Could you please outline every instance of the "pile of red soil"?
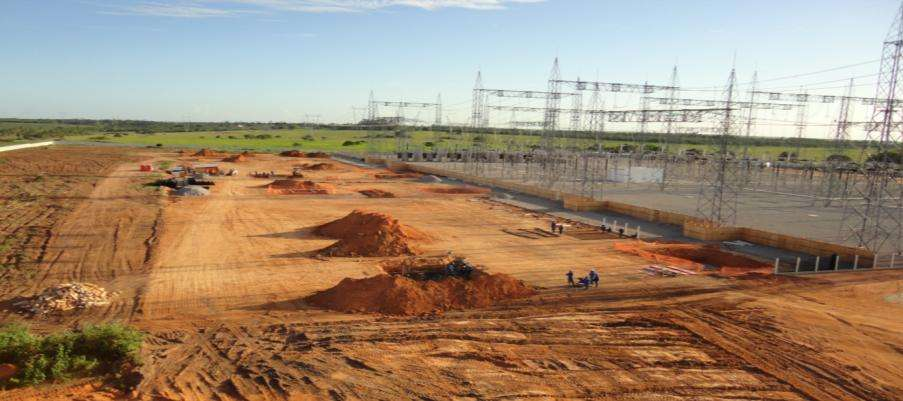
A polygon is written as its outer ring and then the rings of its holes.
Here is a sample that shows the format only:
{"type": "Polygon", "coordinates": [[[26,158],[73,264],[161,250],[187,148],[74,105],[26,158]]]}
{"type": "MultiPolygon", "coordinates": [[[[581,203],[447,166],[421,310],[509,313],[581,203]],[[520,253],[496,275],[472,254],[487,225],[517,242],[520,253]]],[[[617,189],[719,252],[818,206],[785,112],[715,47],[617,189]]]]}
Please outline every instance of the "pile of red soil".
{"type": "Polygon", "coordinates": [[[280,156],[289,157],[306,157],[305,153],[295,150],[292,150],[288,151],[284,151],[279,154],[280,156]]]}
{"type": "Polygon", "coordinates": [[[390,179],[411,178],[418,178],[422,176],[422,174],[410,172],[406,172],[404,173],[380,173],[374,174],[374,178],[381,179],[390,179]]]}
{"type": "Polygon", "coordinates": [[[473,272],[469,278],[451,277],[440,280],[417,281],[403,276],[386,274],[362,279],[345,278],[338,285],[326,290],[307,297],[306,301],[313,305],[344,312],[365,312],[408,316],[440,313],[447,310],[489,307],[501,301],[527,297],[535,295],[535,290],[513,277],[503,274],[488,274],[478,270],[473,272]]]}
{"type": "Polygon", "coordinates": [[[306,181],[290,179],[280,179],[266,185],[267,193],[280,195],[291,194],[331,194],[335,192],[335,187],[329,184],[317,183],[310,181],[306,181]]]}
{"type": "Polygon", "coordinates": [[[356,210],[345,217],[320,226],[313,230],[315,234],[327,237],[339,239],[339,241],[319,251],[320,254],[330,256],[390,256],[413,255],[420,253],[413,243],[417,241],[425,241],[430,239],[427,235],[411,227],[401,224],[388,214],[356,210]]]}
{"type": "Polygon", "coordinates": [[[689,269],[696,271],[703,272],[706,265],[717,268],[714,272],[723,275],[734,275],[754,273],[771,273],[773,269],[770,265],[754,259],[722,250],[718,245],[708,244],[666,244],[632,241],[630,242],[619,242],[614,245],[615,249],[651,260],[657,263],[689,269]]]}
{"type": "Polygon", "coordinates": [[[311,164],[307,163],[303,163],[299,167],[304,170],[333,170],[337,167],[333,164],[329,163],[313,163],[311,164]]]}
{"type": "Polygon", "coordinates": [[[429,186],[421,188],[423,191],[432,193],[445,194],[487,194],[491,192],[491,189],[471,186],[438,187],[429,186]]]}
{"type": "Polygon", "coordinates": [[[358,191],[358,192],[368,197],[373,198],[394,198],[395,196],[393,193],[377,189],[366,189],[358,191]]]}
{"type": "Polygon", "coordinates": [[[243,153],[244,154],[239,154],[227,157],[221,160],[224,162],[234,162],[232,163],[244,162],[248,160],[247,156],[243,153]]]}
{"type": "Polygon", "coordinates": [[[193,156],[204,157],[220,157],[224,156],[221,152],[213,151],[215,150],[210,150],[205,148],[193,154],[193,156]]]}

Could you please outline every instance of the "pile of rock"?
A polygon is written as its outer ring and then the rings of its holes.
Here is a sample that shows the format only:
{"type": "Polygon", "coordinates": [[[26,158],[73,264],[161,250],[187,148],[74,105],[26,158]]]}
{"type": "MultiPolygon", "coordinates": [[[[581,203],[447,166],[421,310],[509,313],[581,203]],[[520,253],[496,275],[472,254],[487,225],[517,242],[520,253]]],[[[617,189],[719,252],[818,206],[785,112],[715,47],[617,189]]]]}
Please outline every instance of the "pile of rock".
{"type": "Polygon", "coordinates": [[[37,314],[44,314],[61,311],[67,311],[75,309],[84,309],[89,307],[109,304],[111,295],[103,288],[93,284],[73,282],[56,285],[48,288],[38,295],[28,300],[21,302],[16,305],[21,308],[26,312],[37,314]]]}

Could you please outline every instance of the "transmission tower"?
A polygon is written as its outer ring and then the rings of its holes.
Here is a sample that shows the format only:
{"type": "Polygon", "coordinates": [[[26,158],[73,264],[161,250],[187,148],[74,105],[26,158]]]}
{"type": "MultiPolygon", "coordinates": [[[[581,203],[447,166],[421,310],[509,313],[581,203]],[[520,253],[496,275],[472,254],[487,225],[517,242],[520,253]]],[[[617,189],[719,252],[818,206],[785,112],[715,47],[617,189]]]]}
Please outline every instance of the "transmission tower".
{"type": "Polygon", "coordinates": [[[866,144],[862,151],[860,172],[865,182],[854,186],[858,196],[846,201],[843,231],[846,238],[855,240],[858,245],[872,252],[903,252],[903,186],[901,182],[900,166],[892,160],[891,152],[903,152],[903,134],[900,130],[901,111],[896,108],[898,99],[903,99],[903,30],[903,4],[900,5],[890,30],[884,42],[876,93],[876,101],[870,125],[866,133],[866,144]],[[877,153],[866,159],[866,153],[873,148],[877,153]]]}
{"type": "Polygon", "coordinates": [[[850,122],[850,107],[855,80],[851,79],[845,96],[841,99],[838,116],[832,143],[832,153],[824,162],[823,180],[821,190],[821,195],[824,200],[824,206],[830,206],[833,200],[837,198],[845,198],[847,194],[847,187],[843,181],[847,163],[846,160],[833,158],[831,156],[842,155],[848,147],[850,122]]]}
{"type": "Polygon", "coordinates": [[[736,166],[730,151],[735,130],[735,118],[734,101],[736,85],[736,73],[732,67],[725,91],[722,118],[717,128],[719,134],[717,138],[717,153],[710,156],[707,160],[697,202],[697,213],[709,224],[716,226],[732,225],[736,223],[738,188],[736,180],[736,166]]]}
{"type": "MultiPolygon", "coordinates": [[[[669,118],[666,124],[665,133],[659,136],[659,145],[662,158],[661,168],[662,170],[662,176],[660,184],[660,191],[666,191],[668,180],[671,179],[671,174],[669,174],[670,163],[669,154],[669,146],[670,140],[669,136],[673,134],[675,130],[675,121],[669,118]]],[[[678,90],[679,83],[677,66],[675,65],[672,70],[670,84],[672,88],[669,92],[668,102],[669,104],[669,111],[673,112],[676,101],[679,97],[678,90]]]]}
{"type": "Polygon", "coordinates": [[[478,128],[483,125],[484,103],[484,97],[482,79],[480,70],[478,71],[474,85],[472,107],[471,126],[474,128],[478,128]]]}
{"type": "MultiPolygon", "coordinates": [[[[799,99],[797,111],[796,124],[797,141],[796,146],[796,161],[802,160],[801,153],[803,139],[805,135],[807,122],[807,108],[808,95],[805,91],[801,90],[801,95],[796,97],[799,99]]],[[[788,156],[788,162],[789,160],[789,154],[788,156]]]]}
{"type": "Polygon", "coordinates": [[[560,97],[553,95],[561,92],[560,71],[558,58],[556,57],[551,70],[548,83],[548,91],[550,94],[546,99],[546,106],[544,118],[544,128],[548,131],[556,131],[558,128],[558,119],[560,112],[560,97]]]}
{"type": "MultiPolygon", "coordinates": [[[[604,114],[596,112],[589,112],[587,120],[587,127],[589,131],[593,133],[597,152],[601,152],[602,148],[602,135],[604,132],[604,114]]],[[[604,111],[604,104],[601,99],[601,90],[594,90],[591,98],[589,107],[590,111],[604,111]]]]}
{"type": "Polygon", "coordinates": [[[434,123],[437,127],[438,126],[442,124],[442,100],[441,93],[437,95],[437,98],[435,110],[435,118],[434,123]]]}
{"type": "Polygon", "coordinates": [[[372,123],[376,118],[378,114],[378,106],[375,100],[374,92],[371,90],[369,95],[368,106],[368,118],[372,123]]]}
{"type": "MultiPolygon", "coordinates": [[[[756,107],[750,107],[748,111],[746,124],[745,137],[743,148],[743,153],[742,158],[748,162],[749,156],[750,136],[751,138],[755,119],[755,115],[756,107]]],[[[751,104],[755,103],[756,89],[757,89],[758,81],[757,71],[754,71],[751,81],[749,103],[751,104]]]]}

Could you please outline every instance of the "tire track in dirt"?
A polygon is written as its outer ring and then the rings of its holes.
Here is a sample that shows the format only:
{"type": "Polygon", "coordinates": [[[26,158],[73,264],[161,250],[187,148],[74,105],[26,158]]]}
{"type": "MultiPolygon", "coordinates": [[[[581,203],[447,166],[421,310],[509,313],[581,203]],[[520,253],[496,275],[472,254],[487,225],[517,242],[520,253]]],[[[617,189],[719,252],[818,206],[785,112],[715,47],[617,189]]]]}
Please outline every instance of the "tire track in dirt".
{"type": "Polygon", "coordinates": [[[820,357],[817,353],[800,344],[784,340],[775,332],[763,332],[737,322],[719,313],[696,308],[682,308],[675,312],[674,322],[749,364],[793,387],[810,398],[816,400],[851,400],[874,401],[884,400],[891,401],[899,398],[883,389],[866,386],[859,382],[851,379],[850,372],[845,371],[842,364],[838,364],[830,359],[820,357]]]}
{"type": "MultiPolygon", "coordinates": [[[[13,287],[3,296],[4,300],[33,295],[52,285],[72,281],[82,281],[95,283],[119,294],[109,306],[50,319],[57,324],[69,324],[93,321],[130,318],[133,303],[145,279],[136,273],[144,270],[144,258],[147,252],[145,241],[152,229],[153,217],[162,206],[159,195],[143,185],[149,179],[130,162],[116,165],[101,164],[96,167],[109,170],[109,175],[94,183],[89,194],[68,205],[70,210],[43,233],[42,244],[35,246],[36,254],[33,270],[35,276],[13,287]]],[[[37,215],[38,221],[47,221],[49,217],[37,215]]],[[[46,209],[43,213],[50,213],[58,209],[46,209]]]]}
{"type": "Polygon", "coordinates": [[[140,391],[150,397],[178,395],[182,399],[279,400],[309,397],[319,399],[445,399],[457,397],[483,399],[524,399],[528,398],[581,399],[589,398],[694,400],[708,398],[731,398],[751,400],[804,400],[793,388],[754,368],[748,369],[743,361],[667,319],[669,313],[659,311],[571,313],[551,309],[539,310],[541,316],[508,317],[502,313],[484,318],[475,313],[432,320],[413,319],[390,321],[371,320],[348,323],[308,324],[279,324],[262,327],[220,325],[173,341],[170,332],[159,333],[151,343],[149,364],[156,370],[146,372],[140,391]]]}

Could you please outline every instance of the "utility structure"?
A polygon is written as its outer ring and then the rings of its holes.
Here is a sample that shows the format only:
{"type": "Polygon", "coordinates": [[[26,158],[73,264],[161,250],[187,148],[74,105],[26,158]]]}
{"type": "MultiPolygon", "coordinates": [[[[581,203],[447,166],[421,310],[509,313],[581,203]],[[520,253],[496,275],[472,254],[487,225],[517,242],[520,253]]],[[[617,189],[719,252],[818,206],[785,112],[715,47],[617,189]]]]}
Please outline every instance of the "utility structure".
{"type": "Polygon", "coordinates": [[[864,182],[854,187],[856,196],[846,201],[841,232],[845,238],[855,240],[857,245],[872,252],[898,253],[903,252],[903,189],[901,167],[892,157],[895,152],[898,158],[903,150],[903,134],[900,129],[901,113],[898,101],[903,98],[903,64],[903,4],[900,5],[887,37],[884,41],[872,118],[867,130],[859,170],[864,182]],[[875,152],[868,156],[869,149],[875,152]]]}
{"type": "MultiPolygon", "coordinates": [[[[482,88],[481,75],[478,72],[478,79],[475,84],[473,91],[472,113],[471,124],[474,128],[482,128],[488,126],[489,120],[490,110],[505,110],[515,112],[528,110],[519,110],[516,108],[521,106],[506,106],[498,104],[494,105],[490,100],[494,98],[499,99],[510,98],[524,100],[546,100],[551,96],[560,97],[574,97],[580,95],[576,93],[552,93],[545,91],[501,89],[490,89],[482,88]]],[[[535,107],[523,106],[529,108],[529,111],[545,111],[544,107],[542,109],[535,107]]],[[[510,121],[517,121],[514,117],[510,121]]]]}
{"type": "Polygon", "coordinates": [[[824,162],[822,182],[820,188],[820,196],[824,201],[824,206],[830,206],[834,199],[845,199],[848,194],[848,183],[844,180],[850,176],[849,162],[843,153],[849,148],[850,130],[851,124],[850,119],[850,108],[854,83],[854,79],[850,79],[846,95],[841,97],[832,143],[832,153],[824,162]]]}
{"type": "Polygon", "coordinates": [[[717,153],[710,156],[706,163],[697,201],[697,213],[708,224],[716,227],[735,224],[737,216],[737,201],[739,190],[737,175],[737,166],[730,150],[735,132],[735,108],[736,72],[732,67],[725,92],[721,119],[717,127],[718,135],[716,139],[717,153]]]}
{"type": "Polygon", "coordinates": [[[380,107],[394,107],[396,111],[394,118],[395,125],[405,125],[405,109],[412,109],[423,110],[426,109],[433,109],[435,116],[433,122],[436,125],[442,125],[442,105],[441,94],[437,95],[437,102],[417,102],[376,100],[371,90],[368,104],[368,118],[369,122],[374,123],[381,120],[380,111],[380,107]]]}

